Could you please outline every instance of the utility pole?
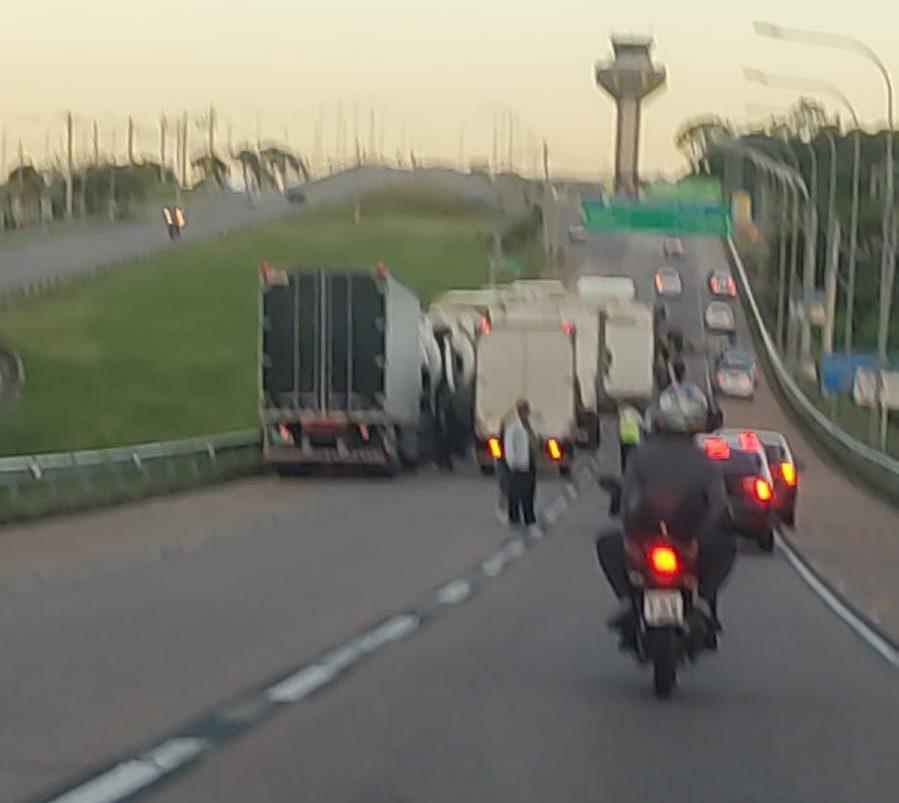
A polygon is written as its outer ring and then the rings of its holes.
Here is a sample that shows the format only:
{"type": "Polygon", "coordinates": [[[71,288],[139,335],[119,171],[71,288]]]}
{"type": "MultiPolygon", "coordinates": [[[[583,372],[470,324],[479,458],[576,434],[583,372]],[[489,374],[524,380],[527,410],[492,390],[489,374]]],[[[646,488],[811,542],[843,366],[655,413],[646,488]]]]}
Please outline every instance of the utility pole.
{"type": "Polygon", "coordinates": [[[189,129],[188,128],[188,116],[186,111],[182,116],[182,143],[181,160],[182,186],[187,187],[189,181],[188,168],[189,129]]]}
{"type": "Polygon", "coordinates": [[[129,116],[127,127],[127,155],[128,163],[132,165],[135,163],[134,154],[134,123],[133,118],[129,116]]]}
{"type": "Polygon", "coordinates": [[[513,163],[514,132],[514,122],[511,110],[508,113],[509,136],[508,134],[508,163],[510,172],[514,172],[513,163]]]}
{"type": "Polygon", "coordinates": [[[94,120],[92,124],[92,157],[94,166],[99,165],[100,158],[99,139],[99,128],[98,121],[94,120]]]}
{"type": "Polygon", "coordinates": [[[839,253],[841,237],[841,228],[838,220],[832,218],[831,229],[828,236],[829,250],[827,256],[827,262],[825,276],[825,327],[822,340],[822,350],[824,355],[829,356],[833,354],[833,345],[835,317],[837,275],[839,266],[839,253]]]}
{"type": "Polygon", "coordinates": [[[167,123],[165,115],[163,113],[160,117],[160,181],[164,183],[165,177],[166,147],[166,133],[167,123]]]}
{"type": "Polygon", "coordinates": [[[465,124],[463,123],[460,127],[458,150],[458,161],[460,170],[464,171],[464,153],[465,131],[465,124]]]}
{"type": "Polygon", "coordinates": [[[367,161],[371,162],[374,161],[376,150],[376,127],[375,112],[374,108],[371,108],[370,113],[369,149],[367,161]]]}
{"type": "Polygon", "coordinates": [[[113,126],[111,138],[111,147],[109,163],[109,190],[108,213],[108,218],[110,222],[114,222],[116,216],[115,183],[115,168],[116,132],[113,126]]]}
{"type": "Polygon", "coordinates": [[[886,451],[886,442],[888,423],[888,412],[882,390],[882,374],[886,369],[887,348],[895,277],[897,239],[899,239],[899,217],[894,207],[891,221],[890,234],[883,247],[887,252],[884,271],[881,276],[881,285],[879,299],[878,340],[877,339],[878,355],[878,394],[877,405],[880,415],[880,434],[879,443],[881,451],[886,451]]]}
{"type": "Polygon", "coordinates": [[[211,159],[214,155],[214,142],[216,118],[215,106],[210,105],[208,119],[208,154],[211,159]]]}
{"type": "Polygon", "coordinates": [[[261,149],[261,142],[262,132],[261,115],[257,111],[256,118],[256,146],[257,154],[261,149]]]}
{"type": "Polygon", "coordinates": [[[66,176],[66,213],[67,217],[71,218],[73,214],[74,197],[73,194],[73,164],[74,160],[73,149],[73,118],[70,110],[66,115],[66,161],[67,165],[66,176]]]}
{"type": "Polygon", "coordinates": [[[498,159],[498,140],[497,111],[494,107],[492,111],[492,157],[491,164],[493,173],[497,173],[498,159]]]}
{"type": "Polygon", "coordinates": [[[543,163],[544,181],[548,184],[550,179],[549,176],[549,152],[547,140],[543,140],[543,163]]]}

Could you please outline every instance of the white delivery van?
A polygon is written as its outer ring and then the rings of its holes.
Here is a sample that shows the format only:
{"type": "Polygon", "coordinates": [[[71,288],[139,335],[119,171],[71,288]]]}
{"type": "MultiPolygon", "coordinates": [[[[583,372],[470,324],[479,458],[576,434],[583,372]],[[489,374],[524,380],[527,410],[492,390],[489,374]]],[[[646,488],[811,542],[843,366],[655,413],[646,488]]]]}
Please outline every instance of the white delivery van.
{"type": "Polygon", "coordinates": [[[606,306],[600,315],[602,367],[602,403],[604,407],[614,407],[625,402],[643,407],[651,401],[654,387],[654,331],[652,311],[647,305],[633,303],[619,303],[606,306]]]}
{"type": "Polygon", "coordinates": [[[503,418],[512,411],[518,400],[527,399],[530,404],[532,425],[540,440],[541,449],[540,462],[555,465],[563,475],[570,473],[576,429],[575,356],[572,334],[555,321],[537,320],[520,320],[513,322],[495,322],[489,331],[480,335],[477,342],[474,414],[475,454],[481,470],[486,473],[493,471],[494,461],[503,453],[500,432],[503,418]]]}
{"type": "Polygon", "coordinates": [[[583,275],[576,280],[575,291],[578,297],[600,304],[610,301],[621,301],[630,302],[635,301],[637,293],[636,286],[632,278],[624,276],[611,276],[583,275]]]}
{"type": "Polygon", "coordinates": [[[491,320],[495,323],[510,323],[539,320],[555,322],[570,333],[574,339],[575,361],[577,425],[576,444],[579,448],[594,449],[599,446],[600,428],[598,403],[600,320],[598,306],[569,295],[563,298],[548,299],[541,302],[532,301],[505,304],[504,309],[492,311],[491,320]]]}

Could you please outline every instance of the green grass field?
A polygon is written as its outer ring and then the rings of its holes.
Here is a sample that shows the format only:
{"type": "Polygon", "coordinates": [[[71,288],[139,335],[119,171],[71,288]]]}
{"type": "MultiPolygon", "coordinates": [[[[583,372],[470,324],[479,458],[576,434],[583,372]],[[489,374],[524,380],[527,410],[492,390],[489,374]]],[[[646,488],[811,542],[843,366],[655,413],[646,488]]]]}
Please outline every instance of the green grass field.
{"type": "MultiPolygon", "coordinates": [[[[352,208],[323,209],[156,255],[111,272],[92,282],[70,286],[45,297],[16,302],[0,313],[0,333],[23,360],[27,382],[0,417],[0,455],[74,450],[192,436],[256,425],[258,267],[262,259],[285,266],[370,266],[383,259],[394,274],[417,290],[424,301],[445,288],[478,286],[487,279],[492,224],[484,211],[453,200],[385,196],[364,200],[361,223],[354,225],[352,208]]],[[[525,248],[530,262],[537,250],[525,248]]]]}

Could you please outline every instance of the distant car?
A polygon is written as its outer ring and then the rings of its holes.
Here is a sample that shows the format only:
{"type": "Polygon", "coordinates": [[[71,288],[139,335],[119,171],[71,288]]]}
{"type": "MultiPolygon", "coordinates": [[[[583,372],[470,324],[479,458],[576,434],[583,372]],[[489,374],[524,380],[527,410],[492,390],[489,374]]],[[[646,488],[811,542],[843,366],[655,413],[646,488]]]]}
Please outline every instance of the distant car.
{"type": "Polygon", "coordinates": [[[721,332],[730,332],[735,330],[735,319],[734,314],[730,306],[726,302],[716,301],[712,301],[708,306],[705,313],[705,320],[706,328],[712,331],[721,332]]]}
{"type": "Polygon", "coordinates": [[[736,297],[736,285],[733,278],[729,272],[725,270],[717,270],[709,274],[708,280],[711,293],[715,296],[732,298],[736,297]]]}
{"type": "Polygon", "coordinates": [[[682,240],[678,237],[667,237],[663,242],[663,253],[666,259],[674,257],[680,258],[684,258],[684,245],[682,240]]]}
{"type": "Polygon", "coordinates": [[[774,482],[774,507],[777,517],[789,527],[795,526],[797,496],[798,496],[799,465],[793,454],[785,437],[780,432],[760,430],[757,433],[763,445],[774,482]]]}
{"type": "Polygon", "coordinates": [[[306,195],[300,188],[294,188],[287,191],[286,195],[288,202],[295,204],[302,204],[306,202],[306,195]]]}
{"type": "Polygon", "coordinates": [[[679,272],[674,268],[669,266],[665,266],[658,269],[654,278],[654,284],[656,292],[659,296],[671,298],[678,298],[682,295],[683,289],[682,281],[679,272]]]}
{"type": "Polygon", "coordinates": [[[758,434],[750,430],[722,429],[714,433],[697,435],[697,442],[704,450],[708,458],[720,464],[723,475],[733,523],[738,532],[753,538],[765,552],[773,551],[775,515],[775,487],[765,450],[758,434]]]}
{"type": "Polygon", "coordinates": [[[578,224],[570,225],[568,230],[569,238],[572,243],[582,243],[587,241],[587,229],[582,225],[578,224]]]}
{"type": "Polygon", "coordinates": [[[746,398],[753,398],[758,380],[758,368],[753,356],[743,349],[726,347],[716,361],[715,370],[715,385],[718,391],[724,395],[746,398]]]}

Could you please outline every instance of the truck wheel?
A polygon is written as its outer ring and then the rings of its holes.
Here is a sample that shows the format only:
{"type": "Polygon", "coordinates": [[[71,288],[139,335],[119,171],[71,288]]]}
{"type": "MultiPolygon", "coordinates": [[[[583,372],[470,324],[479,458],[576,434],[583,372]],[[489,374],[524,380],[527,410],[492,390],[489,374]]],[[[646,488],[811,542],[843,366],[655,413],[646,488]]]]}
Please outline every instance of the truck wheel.
{"type": "Polygon", "coordinates": [[[795,506],[791,506],[784,511],[782,518],[783,523],[787,526],[794,528],[796,520],[795,506]]]}

